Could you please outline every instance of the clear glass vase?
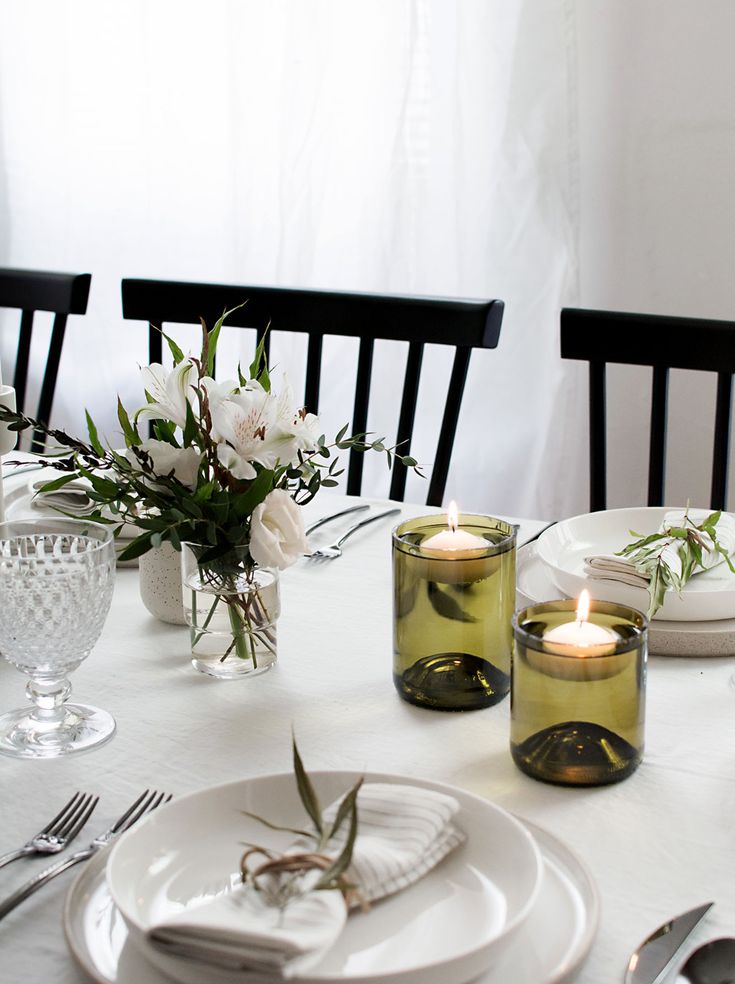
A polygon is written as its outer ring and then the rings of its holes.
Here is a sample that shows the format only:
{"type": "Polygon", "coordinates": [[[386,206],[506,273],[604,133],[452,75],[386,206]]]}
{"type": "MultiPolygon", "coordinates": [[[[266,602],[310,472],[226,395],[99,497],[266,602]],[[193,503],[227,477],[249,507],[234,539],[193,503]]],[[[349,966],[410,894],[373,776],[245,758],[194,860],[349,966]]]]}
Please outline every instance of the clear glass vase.
{"type": "Polygon", "coordinates": [[[247,545],[232,548],[226,553],[210,559],[211,547],[185,542],[182,546],[182,569],[184,612],[191,636],[192,665],[199,671],[220,679],[232,679],[261,674],[272,667],[277,658],[277,620],[280,614],[279,573],[277,569],[261,567],[253,562],[247,545]]]}

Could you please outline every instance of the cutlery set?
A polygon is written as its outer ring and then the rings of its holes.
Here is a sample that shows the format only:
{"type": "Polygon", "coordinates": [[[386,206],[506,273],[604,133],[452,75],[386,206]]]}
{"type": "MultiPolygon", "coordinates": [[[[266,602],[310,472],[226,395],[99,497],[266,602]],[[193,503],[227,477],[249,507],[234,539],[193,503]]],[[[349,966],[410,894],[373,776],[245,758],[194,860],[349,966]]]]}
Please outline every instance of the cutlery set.
{"type": "MultiPolygon", "coordinates": [[[[379,520],[392,515],[398,514],[401,510],[397,507],[385,510],[368,517],[350,527],[332,544],[317,548],[305,556],[313,560],[329,560],[339,558],[342,554],[342,546],[352,535],[362,528],[379,520]]],[[[369,505],[359,505],[322,518],[307,528],[305,532],[307,536],[318,528],[343,516],[368,509],[369,505]]]]}
{"type": "MultiPolygon", "coordinates": [[[[32,878],[0,903],[0,920],[41,887],[69,868],[90,858],[106,847],[143,817],[172,799],[171,794],[146,789],[112,825],[92,840],[87,847],[60,860],[32,878]]],[[[27,855],[58,853],[66,848],[82,830],[98,803],[98,797],[77,792],[51,821],[22,847],[0,857],[0,867],[27,855]]]]}

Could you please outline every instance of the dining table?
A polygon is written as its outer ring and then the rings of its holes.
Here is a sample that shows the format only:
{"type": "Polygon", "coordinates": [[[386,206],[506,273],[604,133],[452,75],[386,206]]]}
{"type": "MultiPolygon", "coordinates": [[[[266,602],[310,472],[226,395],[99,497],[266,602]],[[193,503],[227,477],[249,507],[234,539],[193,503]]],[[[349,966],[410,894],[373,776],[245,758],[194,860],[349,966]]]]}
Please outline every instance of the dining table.
{"type": "MultiPolygon", "coordinates": [[[[582,984],[611,984],[622,981],[630,954],[647,935],[672,916],[711,900],[715,905],[690,939],[689,949],[709,938],[735,933],[735,690],[730,683],[735,657],[697,658],[649,657],[643,764],[628,778],[614,785],[575,788],[539,782],[519,771],[509,753],[509,698],[479,711],[443,712],[416,706],[401,699],[392,682],[392,619],[391,524],[438,510],[419,504],[399,503],[401,515],[368,526],[348,541],[340,558],[321,562],[305,557],[282,573],[277,664],[268,672],[252,678],[219,681],[192,669],[188,628],[156,620],[140,602],[137,568],[118,568],[111,609],[97,646],[71,677],[74,697],[110,711],[118,727],[112,741],[88,753],[45,760],[0,758],[0,854],[20,845],[78,789],[98,794],[101,802],[78,841],[82,845],[103,829],[146,787],[179,796],[213,785],[290,770],[292,732],[307,769],[401,774],[449,784],[484,798],[551,833],[571,849],[589,871],[600,897],[600,921],[591,949],[576,978],[582,984]]],[[[60,876],[19,906],[0,923],[0,981],[10,984],[82,984],[88,979],[66,945],[62,921],[64,901],[79,868],[60,876]]],[[[0,660],[0,710],[23,705],[25,678],[5,660],[0,660]]],[[[32,856],[0,870],[0,898],[47,865],[46,858],[32,856]]],[[[357,500],[327,492],[305,508],[307,522],[357,500]]],[[[505,517],[518,524],[518,544],[532,538],[545,524],[540,520],[505,517]]],[[[327,543],[331,530],[326,526],[313,541],[327,543]]],[[[386,501],[364,498],[377,508],[386,501]]]]}

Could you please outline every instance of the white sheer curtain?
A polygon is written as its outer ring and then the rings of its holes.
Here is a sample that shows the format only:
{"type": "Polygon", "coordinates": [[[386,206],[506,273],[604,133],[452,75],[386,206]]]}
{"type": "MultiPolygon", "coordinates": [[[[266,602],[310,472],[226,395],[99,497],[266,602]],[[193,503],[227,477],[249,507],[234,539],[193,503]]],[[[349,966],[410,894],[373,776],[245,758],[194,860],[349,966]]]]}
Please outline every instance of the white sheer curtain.
{"type": "MultiPolygon", "coordinates": [[[[81,432],[85,405],[113,441],[115,392],[131,407],[142,399],[135,364],[146,361],[146,331],[120,318],[119,281],[125,275],[389,292],[503,298],[506,311],[499,349],[474,355],[448,488],[463,508],[519,515],[560,515],[585,506],[584,428],[577,420],[580,375],[558,359],[558,312],[562,303],[576,300],[578,220],[574,0],[295,0],[198,3],[180,0],[116,3],[93,0],[0,0],[0,265],[92,272],[89,314],[69,324],[53,422],[81,432]]],[[[391,436],[405,356],[400,346],[386,346],[376,360],[371,428],[391,436]]],[[[448,375],[447,359],[440,346],[428,353],[414,452],[424,461],[432,457],[440,408],[436,396],[448,375]]],[[[349,381],[340,368],[350,344],[330,347],[322,411],[328,433],[350,417],[349,381]]],[[[4,316],[0,354],[6,378],[12,372],[14,337],[4,316]]],[[[366,491],[385,494],[384,463],[368,467],[366,491]]],[[[293,350],[276,345],[275,358],[300,384],[293,350]]],[[[244,340],[234,330],[224,341],[233,360],[244,340]]],[[[407,496],[420,500],[426,489],[412,477],[407,496]]],[[[193,346],[196,336],[178,333],[193,346]]]]}

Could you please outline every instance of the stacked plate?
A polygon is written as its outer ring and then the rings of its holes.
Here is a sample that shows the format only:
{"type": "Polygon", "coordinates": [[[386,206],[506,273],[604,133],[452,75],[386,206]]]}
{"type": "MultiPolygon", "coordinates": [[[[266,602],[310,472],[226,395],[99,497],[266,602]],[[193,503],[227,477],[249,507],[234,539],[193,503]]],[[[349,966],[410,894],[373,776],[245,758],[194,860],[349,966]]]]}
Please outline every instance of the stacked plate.
{"type": "MultiPolygon", "coordinates": [[[[365,775],[366,782],[389,782],[424,786],[453,795],[461,806],[456,822],[467,835],[467,841],[416,884],[374,905],[368,913],[353,913],[336,944],[311,971],[290,979],[300,984],[457,984],[472,980],[480,984],[558,982],[571,980],[587,955],[597,927],[599,900],[590,876],[571,851],[545,831],[522,822],[488,801],[455,788],[404,776],[365,775]]],[[[245,984],[249,976],[195,964],[152,949],[146,938],[147,929],[189,906],[199,905],[239,885],[238,864],[243,842],[265,843],[278,850],[280,837],[243,814],[244,810],[271,818],[286,826],[301,826],[303,815],[292,773],[258,777],[204,790],[161,807],[122,838],[107,857],[100,854],[82,873],[67,895],[64,922],[68,943],[79,964],[93,980],[107,984],[162,984],[171,978],[189,984],[206,980],[212,984],[245,984]]],[[[337,798],[357,780],[355,773],[329,772],[311,776],[323,803],[337,798]]]]}
{"type": "MultiPolygon", "coordinates": [[[[643,507],[611,510],[577,516],[559,523],[545,531],[538,540],[520,551],[518,569],[519,604],[533,604],[541,601],[578,596],[583,588],[587,588],[593,598],[622,603],[646,613],[650,599],[646,590],[611,580],[590,579],[584,573],[585,558],[594,555],[615,554],[633,539],[632,531],[643,536],[657,531],[670,507],[643,507]]],[[[649,633],[650,651],[656,655],[713,656],[735,654],[735,576],[724,563],[713,569],[696,575],[685,585],[681,595],[672,590],[667,591],[663,605],[653,618],[649,633]]]]}

